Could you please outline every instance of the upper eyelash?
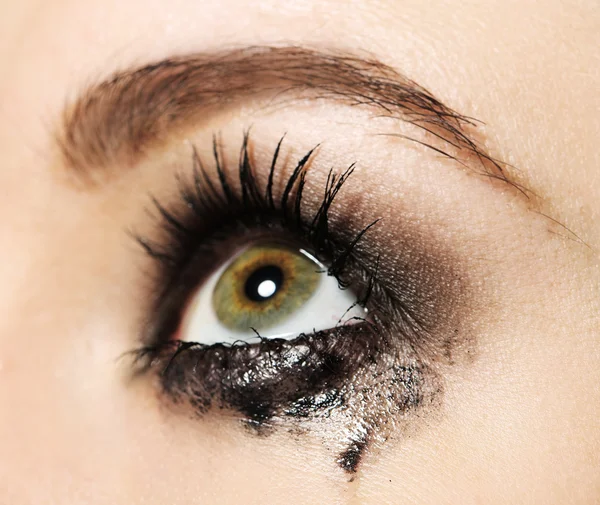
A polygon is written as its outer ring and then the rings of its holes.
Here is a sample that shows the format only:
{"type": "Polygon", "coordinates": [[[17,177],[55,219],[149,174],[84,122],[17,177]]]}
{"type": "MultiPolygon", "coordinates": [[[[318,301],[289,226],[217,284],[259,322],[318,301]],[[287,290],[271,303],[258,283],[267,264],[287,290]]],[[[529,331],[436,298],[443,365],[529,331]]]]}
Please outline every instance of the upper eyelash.
{"type": "MultiPolygon", "coordinates": [[[[257,217],[269,216],[280,220],[282,225],[292,231],[306,230],[310,243],[317,249],[316,253],[327,252],[331,253],[332,244],[329,239],[329,210],[340,189],[353,173],[356,164],[351,165],[339,175],[331,170],[328,176],[322,202],[308,226],[302,221],[301,206],[308,165],[318,146],[314,147],[302,157],[289,177],[280,198],[276,200],[273,189],[273,185],[278,167],[277,163],[284,136],[279,140],[271,162],[268,179],[264,194],[261,194],[249,156],[249,133],[245,132],[240,155],[238,174],[241,191],[241,199],[232,188],[220,155],[217,137],[213,136],[213,153],[216,174],[219,180],[220,192],[215,186],[199,156],[196,147],[193,148],[193,188],[191,192],[189,186],[179,178],[179,191],[182,198],[198,217],[205,218],[208,213],[215,214],[216,209],[222,212],[221,222],[241,219],[240,210],[254,212],[257,217]],[[289,199],[296,190],[291,205],[289,199]]],[[[179,246],[183,240],[198,238],[190,236],[190,225],[185,223],[186,218],[166,209],[156,198],[152,198],[153,204],[163,221],[163,227],[179,246]]],[[[166,247],[161,247],[156,243],[137,235],[136,239],[151,256],[162,261],[176,263],[178,259],[173,252],[173,243],[166,247]]],[[[332,267],[329,272],[332,276],[341,270],[342,260],[336,259],[337,267],[332,267]]],[[[357,235],[358,240],[368,230],[376,221],[370,224],[357,235]]],[[[346,257],[350,251],[346,250],[342,256],[346,257]]]]}
{"type": "MultiPolygon", "coordinates": [[[[159,219],[160,240],[154,240],[134,234],[135,239],[158,264],[158,274],[155,286],[154,313],[159,313],[163,301],[181,280],[179,275],[200,251],[209,249],[216,233],[224,234],[227,227],[266,228],[277,233],[285,233],[302,247],[308,247],[321,262],[328,265],[327,273],[336,279],[341,289],[355,287],[357,298],[355,305],[365,306],[377,283],[378,257],[370,269],[354,259],[354,252],[362,238],[380,219],[375,220],[351,236],[345,228],[357,228],[353,222],[346,227],[335,224],[338,232],[334,238],[330,224],[330,211],[335,199],[354,171],[355,163],[338,174],[332,169],[328,174],[321,202],[308,218],[303,205],[303,192],[308,171],[319,146],[313,147],[297,162],[287,179],[282,181],[279,173],[283,168],[279,162],[285,135],[280,138],[272,155],[266,184],[259,184],[250,154],[250,135],[246,130],[240,150],[236,180],[229,175],[217,136],[213,135],[212,150],[215,175],[211,177],[196,148],[192,149],[192,176],[187,178],[177,175],[178,190],[183,204],[168,208],[153,197],[154,215],[159,219]],[[275,185],[285,182],[280,196],[275,193],[275,185]],[[354,271],[352,276],[344,275],[350,270],[354,271]]],[[[160,320],[148,321],[143,339],[147,346],[158,348],[169,339],[162,333],[175,330],[178,322],[174,316],[168,316],[173,320],[164,331],[160,320]]],[[[201,283],[201,279],[195,279],[195,288],[201,283]]],[[[215,263],[210,270],[219,266],[215,263]]]]}
{"type": "MultiPolygon", "coordinates": [[[[200,248],[209,244],[214,233],[228,226],[265,227],[277,227],[276,232],[285,232],[304,246],[309,246],[317,258],[328,265],[327,275],[334,276],[342,290],[351,287],[352,281],[344,275],[355,250],[362,238],[380,219],[374,220],[353,236],[335,239],[330,229],[330,210],[335,199],[354,171],[355,163],[337,175],[333,169],[328,174],[321,203],[308,219],[303,216],[303,193],[309,168],[318,146],[311,149],[298,161],[285,182],[281,195],[275,195],[275,182],[279,182],[278,171],[282,169],[279,162],[285,135],[280,138],[272,155],[266,184],[262,188],[258,181],[249,151],[250,137],[246,130],[240,151],[237,172],[239,188],[236,192],[224,163],[217,135],[213,136],[212,150],[216,182],[211,178],[196,148],[192,148],[192,174],[191,181],[178,176],[178,188],[185,210],[167,209],[156,198],[152,199],[164,238],[158,242],[135,234],[136,240],[151,257],[159,261],[159,287],[155,303],[157,307],[177,281],[178,275],[198,252],[200,248]],[[214,219],[210,225],[206,224],[207,215],[214,219]]],[[[366,305],[376,283],[378,259],[371,270],[353,260],[353,268],[359,270],[362,286],[357,295],[357,304],[366,305]]],[[[166,339],[155,334],[146,339],[154,346],[160,346],[166,339]]]]}

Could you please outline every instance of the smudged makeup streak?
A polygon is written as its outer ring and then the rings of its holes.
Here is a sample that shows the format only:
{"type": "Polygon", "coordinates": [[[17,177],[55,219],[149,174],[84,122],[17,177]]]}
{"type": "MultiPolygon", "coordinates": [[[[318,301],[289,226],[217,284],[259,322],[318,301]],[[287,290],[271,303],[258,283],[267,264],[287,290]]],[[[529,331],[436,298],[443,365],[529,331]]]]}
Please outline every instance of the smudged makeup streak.
{"type": "Polygon", "coordinates": [[[160,365],[162,386],[170,398],[177,402],[188,402],[201,417],[213,409],[237,412],[250,433],[267,437],[279,427],[325,420],[343,426],[337,436],[339,449],[337,463],[345,472],[355,473],[370,445],[387,437],[395,419],[422,405],[428,386],[425,382],[434,378],[423,365],[402,356],[383,331],[377,332],[373,324],[364,322],[339,327],[309,335],[300,335],[296,340],[264,339],[254,344],[227,346],[222,344],[210,345],[176,342],[164,348],[154,365],[160,365]]]}
{"type": "Polygon", "coordinates": [[[367,448],[368,444],[367,438],[366,437],[351,443],[347,449],[341,453],[337,461],[338,465],[345,471],[349,473],[355,473],[357,471],[363,455],[367,448]]]}

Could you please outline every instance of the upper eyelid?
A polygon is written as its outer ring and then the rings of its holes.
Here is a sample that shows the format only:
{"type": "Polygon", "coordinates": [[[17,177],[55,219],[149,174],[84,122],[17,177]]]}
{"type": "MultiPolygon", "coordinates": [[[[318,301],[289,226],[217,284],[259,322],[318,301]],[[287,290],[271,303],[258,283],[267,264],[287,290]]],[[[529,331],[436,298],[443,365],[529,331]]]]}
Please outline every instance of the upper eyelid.
{"type": "Polygon", "coordinates": [[[516,187],[527,197],[527,193],[508,173],[505,166],[490,156],[480,145],[469,130],[478,122],[449,108],[425,89],[379,61],[340,53],[319,51],[297,47],[271,47],[267,46],[177,57],[117,73],[109,79],[89,88],[70,106],[65,109],[58,130],[55,134],[64,166],[86,180],[94,180],[97,172],[105,175],[109,168],[118,165],[133,166],[145,152],[174,134],[205,121],[225,104],[238,104],[258,96],[297,93],[357,106],[366,106],[381,114],[412,124],[432,135],[433,143],[413,139],[438,153],[457,159],[451,152],[461,151],[477,159],[486,174],[516,187]]]}

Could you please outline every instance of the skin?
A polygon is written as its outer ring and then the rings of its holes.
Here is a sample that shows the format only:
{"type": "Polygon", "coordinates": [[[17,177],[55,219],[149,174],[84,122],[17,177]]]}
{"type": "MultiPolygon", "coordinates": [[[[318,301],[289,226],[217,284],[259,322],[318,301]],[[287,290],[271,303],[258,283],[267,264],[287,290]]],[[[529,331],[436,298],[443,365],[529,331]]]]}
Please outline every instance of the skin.
{"type": "Polygon", "coordinates": [[[0,188],[2,262],[0,276],[0,502],[21,505],[37,503],[204,503],[254,503],[403,504],[598,503],[600,488],[600,326],[598,250],[600,246],[600,155],[596,144],[600,134],[599,14],[594,2],[477,2],[343,1],[261,2],[256,6],[240,1],[43,1],[0,2],[0,188]],[[119,68],[181,53],[250,44],[288,43],[370,53],[427,88],[452,108],[486,123],[477,129],[489,153],[511,164],[513,177],[540,197],[529,202],[510,187],[479,177],[409,143],[369,136],[386,126],[359,110],[308,103],[265,113],[251,108],[227,113],[191,137],[201,143],[215,128],[236,139],[249,124],[269,147],[289,128],[295,152],[302,153],[327,137],[321,157],[323,167],[366,160],[358,174],[368,198],[374,198],[449,250],[469,272],[469,283],[477,297],[463,323],[473,337],[472,351],[442,372],[445,393],[439,409],[391,432],[390,441],[370,451],[353,483],[335,466],[319,436],[250,438],[231,418],[206,417],[202,421],[166,408],[149,377],[130,381],[130,365],[117,357],[139,345],[138,324],[143,315],[143,262],[124,230],[133,223],[140,229],[151,226],[144,211],[149,191],[168,194],[174,171],[157,154],[100,191],[79,190],[70,182],[54,151],[51,134],[62,107],[84,85],[119,68]]]}

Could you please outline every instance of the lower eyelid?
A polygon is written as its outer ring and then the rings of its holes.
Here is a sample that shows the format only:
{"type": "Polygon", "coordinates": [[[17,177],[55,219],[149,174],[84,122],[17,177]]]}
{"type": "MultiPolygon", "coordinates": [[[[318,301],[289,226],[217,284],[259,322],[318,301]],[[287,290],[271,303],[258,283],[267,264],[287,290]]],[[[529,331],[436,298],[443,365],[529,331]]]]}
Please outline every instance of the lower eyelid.
{"type": "Polygon", "coordinates": [[[336,437],[328,442],[334,450],[336,464],[349,474],[357,471],[362,457],[371,445],[382,443],[399,420],[415,410],[426,408],[426,399],[433,390],[439,391],[440,384],[436,374],[413,355],[407,355],[375,325],[364,323],[300,337],[294,341],[268,340],[256,344],[230,347],[219,344],[210,346],[174,342],[154,363],[161,371],[161,383],[166,394],[176,402],[188,401],[198,415],[231,411],[236,413],[250,432],[263,436],[271,433],[279,426],[302,423],[305,430],[319,426],[325,421],[336,437]]]}

